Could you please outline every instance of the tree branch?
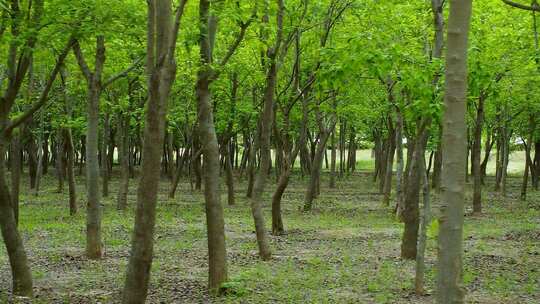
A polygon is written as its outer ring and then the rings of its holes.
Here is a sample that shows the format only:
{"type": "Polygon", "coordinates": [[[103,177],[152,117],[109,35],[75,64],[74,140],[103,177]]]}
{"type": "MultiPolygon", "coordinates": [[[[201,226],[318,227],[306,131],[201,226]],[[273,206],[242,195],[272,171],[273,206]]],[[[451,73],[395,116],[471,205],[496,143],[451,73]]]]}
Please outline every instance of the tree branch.
{"type": "Polygon", "coordinates": [[[509,0],[502,0],[504,3],[513,7],[525,10],[534,11],[540,11],[540,6],[535,2],[530,6],[525,5],[509,0]]]}
{"type": "Polygon", "coordinates": [[[127,76],[129,72],[130,72],[137,68],[141,62],[142,62],[145,57],[143,56],[136,60],[133,64],[123,71],[120,72],[112,76],[107,80],[103,83],[102,88],[105,88],[114,82],[119,79],[127,76]]]}
{"type": "Polygon", "coordinates": [[[255,8],[251,16],[247,22],[241,22],[240,25],[240,30],[235,40],[230,46],[226,54],[223,58],[220,63],[220,67],[224,67],[228,62],[232,56],[233,56],[240,44],[243,40],[245,36],[247,29],[255,18],[256,16],[256,10],[255,8]]]}
{"type": "Polygon", "coordinates": [[[89,81],[92,77],[92,73],[89,68],[85,60],[80,47],[78,40],[75,40],[72,46],[73,50],[79,66],[83,74],[87,81],[89,81]]]}
{"type": "Polygon", "coordinates": [[[10,134],[12,130],[23,123],[28,119],[36,112],[47,102],[48,98],[48,94],[51,89],[54,82],[57,76],[60,71],[65,60],[69,52],[76,40],[74,38],[70,38],[67,44],[62,51],[58,57],[57,61],[52,71],[40,96],[38,101],[29,109],[24,113],[10,122],[8,126],[3,130],[4,134],[10,134]]]}

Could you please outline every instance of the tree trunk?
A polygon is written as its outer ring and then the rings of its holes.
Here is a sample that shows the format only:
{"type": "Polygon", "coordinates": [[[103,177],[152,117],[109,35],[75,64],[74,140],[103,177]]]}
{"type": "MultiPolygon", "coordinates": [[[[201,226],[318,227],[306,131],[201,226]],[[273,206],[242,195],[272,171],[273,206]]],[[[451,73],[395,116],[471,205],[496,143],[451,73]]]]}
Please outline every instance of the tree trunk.
{"type": "Polygon", "coordinates": [[[198,72],[196,88],[199,130],[199,137],[203,148],[204,178],[204,189],[206,212],[206,218],[208,242],[209,282],[209,288],[212,293],[219,293],[223,283],[228,280],[223,210],[220,200],[220,171],[219,148],[214,124],[213,111],[210,91],[209,87],[212,81],[213,70],[209,66],[212,62],[212,56],[217,19],[209,14],[210,0],[199,0],[199,26],[200,34],[199,38],[201,66],[198,72]]]}
{"type": "MultiPolygon", "coordinates": [[[[255,171],[257,166],[256,161],[256,157],[258,146],[259,146],[258,141],[259,140],[255,138],[256,135],[258,139],[258,134],[254,134],[251,140],[251,143],[249,148],[248,161],[247,175],[248,181],[246,196],[247,198],[251,198],[253,194],[253,187],[255,179],[255,171]]],[[[258,131],[258,129],[256,133],[260,133],[258,131]]]]}
{"type": "Polygon", "coordinates": [[[535,154],[534,159],[532,163],[531,173],[532,177],[532,185],[535,190],[539,190],[540,178],[540,140],[535,141],[535,154]]]}
{"type": "Polygon", "coordinates": [[[437,144],[437,146],[434,157],[434,161],[432,177],[432,187],[436,192],[440,192],[441,179],[442,161],[442,155],[443,153],[441,145],[441,138],[439,138],[439,140],[437,144]]]}
{"type": "Polygon", "coordinates": [[[303,208],[304,212],[310,211],[312,209],[313,201],[317,196],[317,188],[320,177],[320,172],[322,168],[322,163],[327,142],[329,138],[330,134],[335,126],[336,121],[334,120],[330,125],[327,130],[322,130],[313,161],[312,160],[311,174],[304,201],[304,206],[303,208]]]}
{"type": "Polygon", "coordinates": [[[420,229],[418,244],[418,249],[416,259],[415,287],[416,295],[423,295],[425,292],[424,287],[425,265],[425,254],[427,239],[427,229],[431,222],[430,190],[429,184],[429,180],[427,170],[425,170],[425,160],[420,162],[422,172],[423,180],[423,214],[421,222],[420,229]]]}
{"type": "Polygon", "coordinates": [[[35,186],[34,191],[35,189],[34,195],[39,195],[40,184],[43,171],[44,154],[43,151],[43,111],[40,111],[39,131],[37,145],[38,149],[37,150],[37,166],[35,175],[36,177],[35,186]]]}
{"type": "Polygon", "coordinates": [[[393,170],[394,158],[396,147],[396,139],[395,130],[392,126],[389,131],[388,149],[386,161],[383,165],[386,166],[384,180],[383,195],[383,199],[382,204],[385,206],[389,206],[391,194],[393,170]]]}
{"type": "Polygon", "coordinates": [[[478,214],[482,213],[482,179],[480,159],[481,159],[481,141],[484,119],[484,110],[485,98],[484,93],[481,93],[478,102],[477,111],[472,150],[472,155],[473,182],[473,213],[478,214]]]}
{"type": "Polygon", "coordinates": [[[103,133],[101,149],[101,166],[102,188],[102,196],[107,197],[109,192],[108,188],[109,174],[109,165],[108,148],[110,141],[110,135],[111,131],[110,124],[110,116],[107,111],[104,116],[103,133]]]}
{"type": "Polygon", "coordinates": [[[419,124],[417,135],[409,169],[405,188],[404,207],[403,214],[404,228],[401,249],[401,257],[405,259],[415,259],[417,254],[417,244],[419,224],[419,196],[422,174],[426,170],[421,170],[421,163],[424,159],[424,155],[428,136],[428,131],[427,129],[429,122],[422,120],[419,124]]]}
{"type": "Polygon", "coordinates": [[[336,187],[335,183],[336,173],[336,149],[335,134],[335,130],[334,130],[331,135],[331,156],[330,175],[329,188],[333,188],[332,189],[336,187]]]}
{"type": "Polygon", "coordinates": [[[131,253],[127,269],[122,302],[125,304],[144,303],[147,297],[153,254],[153,250],[155,219],[160,177],[160,160],[163,150],[164,132],[169,94],[176,75],[176,64],[174,58],[177,34],[185,2],[181,1],[178,8],[174,25],[172,21],[172,1],[160,1],[150,0],[147,2],[148,8],[147,47],[146,52],[147,63],[148,97],[144,134],[142,172],[139,182],[137,196],[137,203],[131,249],[131,253]]]}
{"type": "Polygon", "coordinates": [[[467,63],[467,48],[472,2],[471,0],[451,0],[448,27],[448,46],[446,60],[446,72],[445,111],[443,118],[443,158],[441,210],[439,221],[438,280],[437,304],[452,304],[463,303],[465,290],[462,285],[463,223],[464,219],[464,211],[465,175],[463,171],[466,161],[467,134],[466,125],[467,63]]]}
{"type": "Polygon", "coordinates": [[[128,134],[129,126],[129,117],[127,113],[122,112],[118,116],[118,154],[120,166],[120,178],[118,191],[117,198],[117,210],[125,210],[127,207],[127,196],[129,188],[129,132],[128,134]]]}
{"type": "Polygon", "coordinates": [[[234,183],[233,166],[231,157],[232,157],[230,149],[230,145],[227,145],[225,148],[227,151],[224,156],[225,162],[225,176],[227,188],[228,200],[228,205],[231,206],[235,205],[234,183]]]}
{"type": "Polygon", "coordinates": [[[401,215],[403,207],[403,170],[404,166],[403,153],[403,116],[400,108],[395,109],[397,113],[396,130],[396,153],[397,159],[396,182],[396,203],[395,212],[398,219],[401,215]]]}
{"type": "Polygon", "coordinates": [[[12,206],[16,225],[18,225],[19,219],[19,199],[20,181],[22,166],[22,158],[21,141],[20,134],[16,134],[12,136],[11,153],[11,163],[10,161],[11,169],[11,192],[12,206]]]}
{"type": "Polygon", "coordinates": [[[56,173],[58,181],[58,185],[57,192],[59,193],[63,193],[64,185],[64,167],[63,156],[65,153],[64,149],[65,145],[65,141],[61,138],[63,137],[62,130],[61,130],[57,133],[56,150],[56,161],[55,159],[56,167],[56,173]]]}
{"type": "MultiPolygon", "coordinates": [[[[15,295],[26,296],[32,296],[32,278],[21,236],[17,229],[17,225],[12,206],[12,202],[6,181],[5,174],[5,152],[8,140],[4,136],[0,140],[0,226],[3,238],[6,248],[12,272],[13,292],[15,295]]],[[[5,117],[2,125],[5,126],[5,117]]]]}
{"type": "Polygon", "coordinates": [[[493,146],[494,142],[492,139],[492,131],[488,130],[488,134],[486,144],[485,143],[484,157],[482,162],[480,166],[481,175],[481,179],[482,185],[484,185],[487,168],[488,161],[489,161],[491,150],[493,146]]]}
{"type": "Polygon", "coordinates": [[[76,185],[74,171],[74,148],[71,130],[72,129],[66,128],[63,130],[64,136],[65,149],[67,154],[66,163],[66,168],[68,181],[69,195],[69,203],[70,215],[75,215],[78,211],[76,192],[76,185]]]}

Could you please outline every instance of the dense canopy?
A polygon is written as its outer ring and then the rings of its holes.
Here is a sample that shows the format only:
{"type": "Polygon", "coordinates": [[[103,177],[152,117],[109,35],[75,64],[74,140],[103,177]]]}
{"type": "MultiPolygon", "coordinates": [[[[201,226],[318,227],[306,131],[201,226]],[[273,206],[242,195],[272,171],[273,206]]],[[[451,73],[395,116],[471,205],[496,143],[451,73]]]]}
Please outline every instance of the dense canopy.
{"type": "Polygon", "coordinates": [[[538,27],[540,6],[536,0],[411,0],[188,0],[0,0],[0,225],[5,248],[0,249],[0,302],[71,303],[200,303],[432,303],[537,303],[540,299],[539,259],[540,213],[540,56],[538,27]]]}

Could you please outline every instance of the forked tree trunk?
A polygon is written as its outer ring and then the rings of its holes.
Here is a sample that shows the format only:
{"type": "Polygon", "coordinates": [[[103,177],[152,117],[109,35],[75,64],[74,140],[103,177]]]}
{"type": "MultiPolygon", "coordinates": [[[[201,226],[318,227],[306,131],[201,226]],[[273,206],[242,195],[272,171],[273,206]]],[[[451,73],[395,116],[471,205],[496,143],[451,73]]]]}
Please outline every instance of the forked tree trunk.
{"type": "Polygon", "coordinates": [[[467,133],[466,127],[467,55],[468,35],[472,8],[472,0],[451,0],[448,27],[448,47],[446,59],[445,110],[443,117],[443,163],[442,180],[441,215],[439,219],[437,293],[437,304],[454,304],[463,303],[465,290],[462,285],[462,275],[463,235],[465,179],[464,171],[466,160],[467,133]]]}
{"type": "Polygon", "coordinates": [[[105,57],[105,50],[104,37],[100,34],[96,39],[95,67],[94,72],[90,72],[78,44],[74,45],[74,50],[81,69],[87,80],[87,118],[86,141],[86,179],[87,187],[86,250],[86,255],[91,259],[98,259],[102,257],[101,220],[102,208],[100,202],[99,179],[99,161],[98,157],[99,147],[98,143],[99,121],[99,103],[101,91],[101,78],[105,57]]]}
{"type": "Polygon", "coordinates": [[[125,304],[144,303],[147,297],[153,254],[154,231],[160,175],[160,160],[163,150],[164,132],[169,94],[176,74],[176,67],[174,56],[179,26],[185,3],[185,0],[180,2],[174,24],[172,18],[172,1],[160,1],[150,0],[146,2],[148,6],[147,49],[147,62],[148,98],[144,134],[142,172],[138,187],[134,229],[132,238],[131,253],[127,269],[122,302],[125,304]]]}
{"type": "Polygon", "coordinates": [[[311,210],[313,205],[313,201],[318,195],[318,184],[322,167],[322,163],[327,142],[329,138],[330,134],[333,130],[335,126],[336,120],[334,119],[330,124],[327,130],[322,130],[321,133],[319,142],[312,162],[310,179],[307,188],[304,200],[304,204],[303,211],[306,212],[311,210]]]}

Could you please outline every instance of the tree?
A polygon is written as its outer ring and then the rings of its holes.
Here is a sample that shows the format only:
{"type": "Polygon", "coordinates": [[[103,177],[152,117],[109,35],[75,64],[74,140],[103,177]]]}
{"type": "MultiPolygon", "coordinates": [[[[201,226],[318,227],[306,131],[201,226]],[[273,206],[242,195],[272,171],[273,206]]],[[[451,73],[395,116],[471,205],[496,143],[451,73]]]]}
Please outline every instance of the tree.
{"type": "Polygon", "coordinates": [[[13,1],[11,5],[12,16],[11,25],[11,37],[7,59],[7,71],[8,83],[4,92],[0,99],[2,105],[0,109],[0,226],[4,242],[7,250],[12,272],[13,293],[17,295],[28,296],[32,295],[32,278],[21,236],[18,231],[14,208],[11,202],[16,201],[12,199],[6,180],[5,158],[8,145],[14,130],[32,117],[48,100],[48,95],[64,61],[74,41],[71,37],[60,52],[37,101],[32,104],[30,108],[20,115],[12,119],[10,117],[16,99],[33,58],[33,52],[38,40],[38,31],[43,13],[43,0],[37,0],[27,14],[28,20],[23,21],[24,12],[20,10],[18,1],[13,1]],[[18,43],[20,38],[24,43],[18,43]],[[27,27],[22,26],[26,23],[27,27]]]}
{"type": "Polygon", "coordinates": [[[147,110],[144,133],[143,160],[141,169],[144,173],[139,182],[137,197],[137,203],[131,252],[127,268],[123,294],[123,303],[144,303],[147,297],[148,287],[153,256],[153,245],[157,198],[160,175],[160,165],[165,129],[165,121],[170,90],[175,78],[176,71],[175,50],[178,33],[185,6],[187,0],[181,1],[177,9],[174,22],[172,16],[172,1],[166,0],[149,0],[147,4],[148,8],[146,62],[146,69],[148,84],[148,92],[147,110]]]}
{"type": "Polygon", "coordinates": [[[443,117],[443,129],[442,144],[443,152],[441,214],[439,220],[439,239],[437,289],[437,303],[464,303],[464,290],[462,286],[462,254],[464,210],[464,200],[465,176],[463,171],[466,161],[466,144],[467,140],[466,121],[467,69],[467,56],[468,36],[472,7],[472,0],[451,0],[448,28],[445,89],[445,109],[443,117]]]}
{"type": "MultiPolygon", "coordinates": [[[[254,181],[253,189],[253,193],[250,199],[251,210],[254,221],[259,252],[260,257],[264,260],[269,260],[272,255],[268,239],[268,233],[265,226],[264,216],[262,210],[262,195],[264,190],[271,161],[271,152],[270,139],[272,130],[274,103],[274,92],[276,87],[278,67],[277,64],[277,57],[280,51],[283,37],[283,16],[285,9],[283,0],[276,0],[278,8],[276,19],[277,21],[277,30],[274,44],[266,49],[266,56],[268,60],[267,67],[266,82],[263,100],[263,107],[260,119],[260,134],[259,145],[261,156],[261,164],[254,181]]],[[[267,14],[263,19],[268,20],[267,14]]]]}

